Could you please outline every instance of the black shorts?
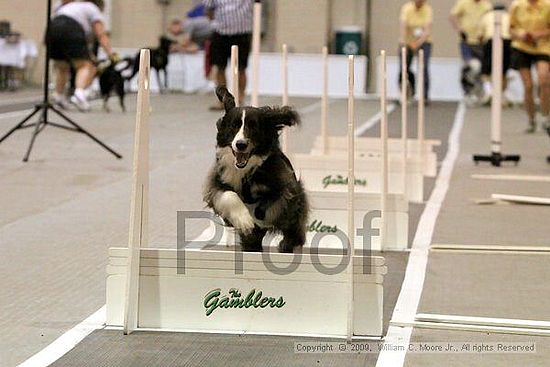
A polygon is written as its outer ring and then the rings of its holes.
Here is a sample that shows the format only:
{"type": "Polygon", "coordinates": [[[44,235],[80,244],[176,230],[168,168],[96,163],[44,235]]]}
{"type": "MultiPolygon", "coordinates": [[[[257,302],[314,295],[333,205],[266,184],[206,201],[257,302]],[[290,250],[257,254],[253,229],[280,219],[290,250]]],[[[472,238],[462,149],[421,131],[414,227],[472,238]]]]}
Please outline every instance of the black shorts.
{"type": "Polygon", "coordinates": [[[69,61],[77,59],[90,59],[90,53],[85,32],[81,25],[75,20],[69,17],[61,15],[53,18],[50,24],[49,32],[46,36],[46,42],[49,48],[50,58],[54,60],[69,61]]]}
{"type": "Polygon", "coordinates": [[[517,70],[526,69],[531,69],[532,65],[542,61],[545,62],[550,62],[550,56],[543,54],[532,54],[522,51],[518,49],[512,48],[512,67],[517,70]]]}
{"type": "MultiPolygon", "coordinates": [[[[491,75],[492,71],[492,41],[489,41],[483,45],[482,71],[482,75],[491,75]]],[[[507,73],[511,66],[511,40],[503,40],[503,74],[507,73]]]]}
{"type": "Polygon", "coordinates": [[[212,35],[211,44],[211,63],[221,69],[225,69],[227,65],[228,59],[231,55],[231,46],[234,45],[238,46],[239,69],[242,70],[246,69],[248,65],[248,61],[251,45],[251,35],[250,33],[234,35],[222,35],[216,32],[212,35]]]}

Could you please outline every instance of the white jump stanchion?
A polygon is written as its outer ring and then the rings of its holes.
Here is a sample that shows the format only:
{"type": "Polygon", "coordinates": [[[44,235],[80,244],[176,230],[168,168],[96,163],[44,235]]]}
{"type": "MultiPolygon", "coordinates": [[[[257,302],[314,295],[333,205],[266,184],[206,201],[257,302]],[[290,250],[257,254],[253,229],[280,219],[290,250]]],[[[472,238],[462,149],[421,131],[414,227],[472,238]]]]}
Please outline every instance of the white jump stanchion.
{"type": "Polygon", "coordinates": [[[493,90],[491,110],[491,155],[473,155],[474,162],[486,161],[491,162],[492,166],[500,167],[502,162],[509,161],[517,163],[521,160],[519,155],[502,155],[502,134],[501,130],[502,116],[503,57],[502,24],[502,13],[503,9],[495,9],[494,32],[492,42],[492,86],[493,90]]]}
{"type": "MultiPolygon", "coordinates": [[[[286,44],[282,44],[282,80],[283,84],[282,99],[282,105],[286,107],[289,103],[288,88],[288,48],[286,44]]],[[[288,137],[288,127],[284,127],[282,133],[282,150],[284,153],[288,152],[288,144],[289,146],[288,137]]]]}
{"type": "Polygon", "coordinates": [[[239,71],[238,46],[234,45],[231,48],[231,64],[232,86],[232,92],[235,98],[235,102],[237,107],[241,106],[240,105],[240,98],[239,87],[239,71]]]}
{"type": "Polygon", "coordinates": [[[323,87],[321,105],[321,128],[322,150],[322,154],[324,155],[328,153],[328,83],[328,47],[324,46],[322,50],[323,60],[323,87]]]}
{"type": "Polygon", "coordinates": [[[348,220],[349,258],[348,270],[349,278],[348,325],[348,333],[347,338],[351,341],[353,334],[354,327],[353,323],[354,313],[353,303],[354,299],[354,279],[353,262],[355,251],[355,226],[354,217],[355,213],[354,206],[355,179],[354,168],[355,155],[354,138],[355,125],[354,94],[354,55],[348,56],[348,188],[347,186],[348,194],[347,200],[348,220]]]}
{"type": "Polygon", "coordinates": [[[420,48],[418,55],[418,112],[417,131],[417,135],[418,143],[420,147],[420,155],[422,163],[424,163],[425,151],[424,152],[425,129],[425,59],[424,50],[420,48]]]}
{"type": "Polygon", "coordinates": [[[131,203],[128,248],[128,259],[127,263],[124,308],[124,319],[123,328],[124,334],[129,334],[138,328],[138,311],[140,264],[140,253],[142,247],[146,247],[148,240],[148,203],[149,181],[149,120],[150,106],[149,102],[150,86],[150,50],[143,48],[140,52],[139,85],[137,100],[136,123],[133,168],[133,185],[131,203]]]}
{"type": "Polygon", "coordinates": [[[260,1],[256,0],[254,4],[253,15],[253,22],[252,45],[252,88],[251,105],[255,107],[259,107],[259,97],[258,93],[259,87],[259,66],[260,48],[261,26],[261,19],[262,5],[260,1]]]}
{"type": "Polygon", "coordinates": [[[389,186],[388,181],[388,165],[389,161],[388,152],[388,126],[387,103],[387,74],[386,53],[383,49],[381,52],[381,72],[382,77],[381,96],[380,95],[382,116],[381,123],[381,140],[382,144],[381,175],[381,220],[380,237],[381,247],[384,248],[387,246],[386,239],[387,241],[387,221],[388,199],[388,190],[389,186]]]}
{"type": "Polygon", "coordinates": [[[402,47],[401,52],[401,121],[402,125],[401,126],[402,152],[402,157],[403,189],[403,193],[407,198],[407,170],[408,148],[408,107],[407,94],[408,86],[407,63],[407,51],[406,47],[402,47]]]}

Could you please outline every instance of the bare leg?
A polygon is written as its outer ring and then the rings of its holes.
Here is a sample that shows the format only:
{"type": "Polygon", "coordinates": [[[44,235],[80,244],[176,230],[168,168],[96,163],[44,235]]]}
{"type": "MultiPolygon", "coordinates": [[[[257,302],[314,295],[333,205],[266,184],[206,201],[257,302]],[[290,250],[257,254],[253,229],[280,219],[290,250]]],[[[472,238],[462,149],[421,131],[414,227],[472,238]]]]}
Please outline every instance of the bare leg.
{"type": "Polygon", "coordinates": [[[239,70],[239,98],[241,102],[244,101],[247,80],[246,75],[246,70],[239,70]]]}
{"type": "Polygon", "coordinates": [[[217,69],[216,76],[216,85],[219,86],[226,86],[227,84],[225,73],[225,68],[222,68],[224,69],[218,67],[217,69]]]}
{"type": "Polygon", "coordinates": [[[524,104],[529,120],[529,126],[527,132],[533,133],[536,129],[535,120],[536,109],[533,94],[533,83],[532,79],[531,70],[527,68],[522,68],[524,69],[520,69],[520,74],[523,82],[524,88],[524,104]]]}
{"type": "MultiPolygon", "coordinates": [[[[225,68],[223,69],[217,66],[216,67],[215,78],[216,86],[226,86],[227,84],[225,73],[225,68]]],[[[216,101],[214,105],[209,108],[211,110],[223,110],[223,105],[220,101],[216,101]]]]}
{"type": "Polygon", "coordinates": [[[91,84],[96,74],[96,70],[93,64],[88,60],[79,60],[74,62],[77,69],[76,80],[75,84],[77,89],[87,89],[91,84]]]}
{"type": "Polygon", "coordinates": [[[57,95],[62,96],[65,92],[65,88],[69,78],[70,65],[65,62],[61,61],[54,61],[54,68],[56,72],[55,89],[57,95]]]}
{"type": "Polygon", "coordinates": [[[550,113],[550,63],[546,62],[538,62],[536,65],[537,75],[538,73],[539,86],[540,98],[541,112],[544,117],[548,117],[550,113]]]}

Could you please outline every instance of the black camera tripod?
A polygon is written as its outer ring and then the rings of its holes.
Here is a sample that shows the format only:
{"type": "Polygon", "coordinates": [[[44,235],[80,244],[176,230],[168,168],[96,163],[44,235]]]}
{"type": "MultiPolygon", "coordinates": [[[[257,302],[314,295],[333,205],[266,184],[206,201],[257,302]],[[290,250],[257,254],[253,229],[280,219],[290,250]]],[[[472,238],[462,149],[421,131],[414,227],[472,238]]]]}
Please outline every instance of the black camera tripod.
{"type": "MultiPolygon", "coordinates": [[[[33,111],[29,114],[20,122],[0,138],[0,144],[11,135],[18,130],[34,127],[30,142],[26,153],[23,159],[24,162],[27,162],[38,134],[44,130],[48,125],[59,128],[75,132],[84,134],[119,159],[123,157],[122,156],[79,125],[55,107],[49,101],[49,80],[50,52],[46,42],[46,51],[44,71],[43,101],[35,106],[33,111]],[[51,122],[48,117],[49,110],[51,110],[69,124],[69,126],[51,122]],[[37,122],[32,123],[28,123],[33,117],[40,113],[40,116],[37,122]]],[[[49,34],[50,26],[51,0],[47,0],[46,30],[46,34],[49,34]]]]}

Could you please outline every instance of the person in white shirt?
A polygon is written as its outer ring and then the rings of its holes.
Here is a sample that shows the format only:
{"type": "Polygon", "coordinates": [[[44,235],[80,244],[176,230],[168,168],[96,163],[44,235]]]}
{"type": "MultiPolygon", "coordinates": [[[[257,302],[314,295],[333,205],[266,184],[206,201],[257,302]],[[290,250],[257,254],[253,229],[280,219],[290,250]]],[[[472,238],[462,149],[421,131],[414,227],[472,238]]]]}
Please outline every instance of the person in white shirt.
{"type": "Polygon", "coordinates": [[[105,22],[102,12],[104,8],[104,0],[89,0],[78,2],[70,2],[58,8],[53,19],[51,20],[48,34],[46,36],[46,40],[49,50],[49,56],[54,62],[54,68],[56,72],[56,84],[53,102],[61,107],[67,106],[64,94],[71,66],[76,70],[75,93],[69,100],[81,111],[88,111],[90,107],[87,98],[86,90],[91,84],[95,76],[96,72],[89,46],[95,37],[110,58],[117,58],[112,50],[109,38],[105,28],[105,22]]]}

